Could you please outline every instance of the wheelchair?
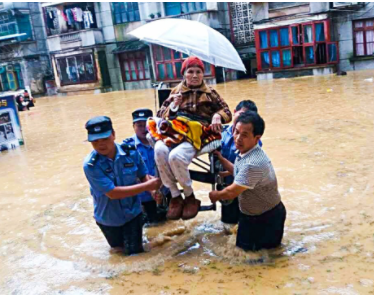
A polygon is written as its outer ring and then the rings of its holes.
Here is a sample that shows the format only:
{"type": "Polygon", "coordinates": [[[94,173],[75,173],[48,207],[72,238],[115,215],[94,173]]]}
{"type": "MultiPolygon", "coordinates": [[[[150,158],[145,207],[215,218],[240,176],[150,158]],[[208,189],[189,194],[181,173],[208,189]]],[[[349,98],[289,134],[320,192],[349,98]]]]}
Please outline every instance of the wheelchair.
{"type": "MultiPolygon", "coordinates": [[[[219,174],[220,171],[223,171],[223,167],[218,159],[213,153],[214,150],[220,150],[220,148],[216,148],[209,152],[208,151],[209,158],[208,156],[209,162],[203,161],[200,157],[199,151],[193,161],[191,162],[201,170],[189,170],[190,174],[192,180],[197,181],[203,183],[210,184],[212,190],[220,190],[224,189],[225,185],[224,180],[219,174]]],[[[155,91],[155,95],[156,111],[159,110],[164,102],[169,96],[171,92],[171,89],[166,89],[162,88],[163,83],[162,82],[158,84],[153,84],[155,91]]],[[[233,204],[229,204],[231,203],[226,201],[222,203],[222,221],[226,223],[236,223],[236,219],[231,218],[235,215],[236,216],[233,204]]],[[[201,205],[199,211],[217,211],[216,203],[208,205],[201,205]]],[[[163,203],[164,207],[167,207],[169,202],[165,199],[163,203]]]]}

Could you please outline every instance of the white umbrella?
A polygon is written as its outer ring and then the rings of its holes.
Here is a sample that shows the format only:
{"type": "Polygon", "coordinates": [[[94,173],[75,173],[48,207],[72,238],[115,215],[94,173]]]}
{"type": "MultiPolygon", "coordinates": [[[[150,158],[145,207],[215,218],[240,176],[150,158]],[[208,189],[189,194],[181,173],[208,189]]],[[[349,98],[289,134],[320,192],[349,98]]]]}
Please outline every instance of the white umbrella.
{"type": "Polygon", "coordinates": [[[246,69],[236,50],[228,39],[222,34],[210,27],[200,22],[181,19],[163,19],[148,23],[128,33],[146,42],[153,43],[185,53],[190,56],[196,56],[205,61],[214,65],[246,72],[246,69]]]}

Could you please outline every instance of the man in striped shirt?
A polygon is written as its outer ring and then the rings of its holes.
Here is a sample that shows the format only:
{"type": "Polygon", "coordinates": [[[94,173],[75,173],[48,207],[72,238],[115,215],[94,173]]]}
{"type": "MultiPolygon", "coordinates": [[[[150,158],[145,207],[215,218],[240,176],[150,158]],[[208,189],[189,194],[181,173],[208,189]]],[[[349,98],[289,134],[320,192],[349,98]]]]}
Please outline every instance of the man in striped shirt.
{"type": "Polygon", "coordinates": [[[241,114],[238,118],[234,131],[234,137],[235,145],[239,152],[234,165],[229,161],[221,156],[220,160],[225,169],[234,175],[234,182],[223,190],[210,192],[209,196],[212,202],[220,200],[231,200],[239,196],[239,202],[240,214],[236,245],[245,250],[255,251],[266,248],[274,248],[280,245],[283,236],[284,224],[286,217],[286,210],[282,202],[278,189],[276,176],[270,160],[258,143],[264,132],[265,126],[264,120],[255,112],[248,111],[241,114]]]}

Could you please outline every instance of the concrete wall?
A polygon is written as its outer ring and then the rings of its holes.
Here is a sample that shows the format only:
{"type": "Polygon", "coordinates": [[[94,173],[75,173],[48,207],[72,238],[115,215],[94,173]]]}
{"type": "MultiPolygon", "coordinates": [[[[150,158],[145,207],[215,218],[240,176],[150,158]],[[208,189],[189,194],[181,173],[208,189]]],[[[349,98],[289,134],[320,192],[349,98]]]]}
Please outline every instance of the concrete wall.
{"type": "Polygon", "coordinates": [[[354,57],[353,25],[353,21],[356,20],[371,18],[374,18],[374,2],[366,2],[365,6],[352,13],[347,11],[343,11],[339,13],[335,13],[333,16],[334,20],[333,22],[332,29],[334,36],[334,40],[339,42],[339,70],[346,71],[365,69],[374,69],[374,56],[370,57],[354,57]],[[364,10],[367,13],[363,13],[364,10]]]}
{"type": "Polygon", "coordinates": [[[283,78],[289,78],[305,76],[316,76],[333,74],[336,70],[336,66],[334,65],[329,65],[327,66],[322,66],[312,67],[293,69],[284,70],[270,71],[263,72],[261,71],[257,73],[257,80],[267,80],[283,78]]]}
{"type": "Polygon", "coordinates": [[[151,84],[151,80],[142,80],[144,81],[130,82],[124,82],[125,88],[127,90],[147,89],[152,88],[151,84]]]}
{"type": "Polygon", "coordinates": [[[310,2],[310,13],[318,13],[325,12],[329,11],[330,7],[330,3],[328,2],[310,2]]]}
{"type": "Polygon", "coordinates": [[[303,5],[299,5],[291,7],[286,7],[277,9],[273,9],[269,10],[269,18],[273,18],[285,16],[301,14],[310,12],[310,9],[309,4],[301,4],[303,5]]]}
{"type": "Polygon", "coordinates": [[[253,20],[254,22],[258,22],[269,18],[269,7],[268,2],[252,2],[252,10],[253,20]]]}

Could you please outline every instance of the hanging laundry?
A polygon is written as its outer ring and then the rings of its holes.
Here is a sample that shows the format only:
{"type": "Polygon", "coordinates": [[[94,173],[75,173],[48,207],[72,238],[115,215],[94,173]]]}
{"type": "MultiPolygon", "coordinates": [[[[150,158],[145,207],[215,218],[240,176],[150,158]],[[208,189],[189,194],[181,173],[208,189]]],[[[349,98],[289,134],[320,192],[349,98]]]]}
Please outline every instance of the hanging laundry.
{"type": "Polygon", "coordinates": [[[67,23],[68,19],[66,15],[63,11],[61,11],[61,15],[65,22],[66,21],[67,23]]]}
{"type": "Polygon", "coordinates": [[[85,29],[89,29],[91,25],[91,24],[95,23],[93,21],[93,17],[91,12],[87,10],[83,12],[83,17],[84,25],[85,29]]]}
{"type": "Polygon", "coordinates": [[[67,19],[68,25],[72,25],[75,22],[72,10],[70,9],[66,9],[65,12],[67,19]]]}
{"type": "Polygon", "coordinates": [[[82,15],[83,17],[83,12],[81,8],[77,7],[75,8],[72,9],[72,10],[74,18],[75,21],[78,22],[82,22],[83,20],[82,15]]]}
{"type": "Polygon", "coordinates": [[[57,10],[58,9],[55,9],[52,11],[53,15],[53,23],[54,29],[59,29],[58,15],[57,10]]]}

